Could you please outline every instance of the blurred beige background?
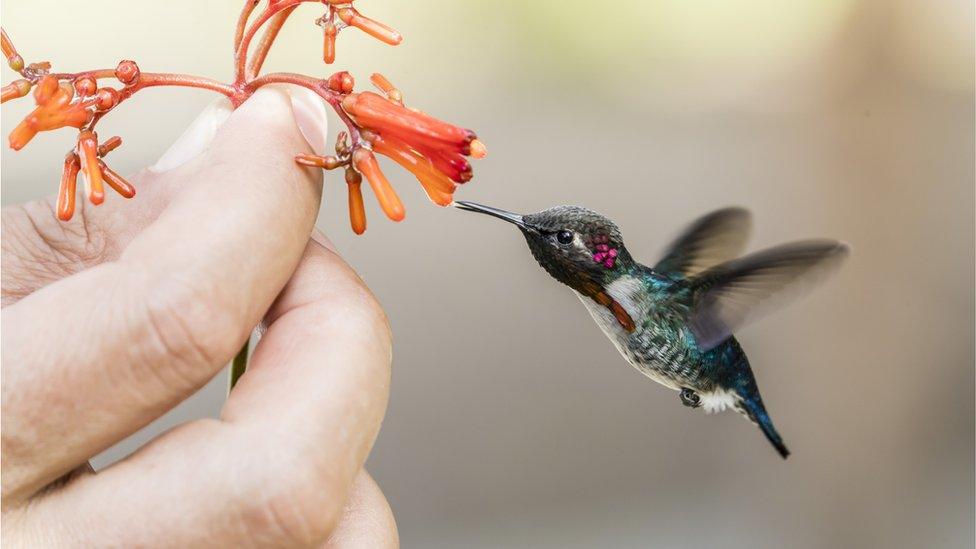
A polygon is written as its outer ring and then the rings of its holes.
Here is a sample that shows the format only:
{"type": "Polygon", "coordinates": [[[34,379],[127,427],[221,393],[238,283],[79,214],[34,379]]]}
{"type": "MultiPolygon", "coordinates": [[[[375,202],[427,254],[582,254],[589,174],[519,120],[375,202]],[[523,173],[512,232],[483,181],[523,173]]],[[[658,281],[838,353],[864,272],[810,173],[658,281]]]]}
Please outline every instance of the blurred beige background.
{"type": "MultiPolygon", "coordinates": [[[[974,542],[974,208],[973,2],[961,0],[625,0],[604,4],[571,1],[489,2],[361,0],[362,11],[399,28],[407,39],[392,49],[350,31],[340,36],[337,69],[351,69],[362,85],[371,71],[383,71],[420,109],[476,129],[491,150],[459,197],[519,211],[533,211],[559,203],[583,204],[617,219],[633,253],[651,263],[665,242],[689,220],[715,207],[747,205],[756,215],[755,247],[816,235],[847,240],[855,251],[842,272],[811,296],[741,332],[770,412],[795,455],[782,463],[755,428],[733,414],[706,417],[683,408],[674,394],[643,378],[619,357],[572,294],[538,269],[514,229],[482,217],[433,207],[404,171],[388,170],[408,204],[408,219],[398,226],[386,222],[370,200],[370,231],[355,238],[347,228],[343,183],[330,176],[319,223],[379,296],[392,320],[396,341],[393,394],[385,425],[368,465],[395,509],[404,547],[972,547],[974,542]]],[[[6,0],[2,7],[3,24],[28,59],[52,59],[65,70],[114,65],[122,57],[136,58],[144,70],[188,72],[230,78],[231,38],[238,1],[6,0]]],[[[127,144],[112,162],[123,173],[152,162],[211,98],[197,91],[150,91],[105,121],[101,132],[123,134],[127,144]]],[[[55,192],[63,154],[73,137],[69,131],[43,135],[20,153],[2,150],[2,200],[5,206],[55,192]]],[[[285,29],[269,67],[324,75],[315,8],[303,6],[285,29]]],[[[103,467],[175,422],[217,413],[226,387],[223,375],[172,413],[97,459],[103,467]]],[[[3,107],[4,134],[31,108],[27,101],[3,107]]]]}

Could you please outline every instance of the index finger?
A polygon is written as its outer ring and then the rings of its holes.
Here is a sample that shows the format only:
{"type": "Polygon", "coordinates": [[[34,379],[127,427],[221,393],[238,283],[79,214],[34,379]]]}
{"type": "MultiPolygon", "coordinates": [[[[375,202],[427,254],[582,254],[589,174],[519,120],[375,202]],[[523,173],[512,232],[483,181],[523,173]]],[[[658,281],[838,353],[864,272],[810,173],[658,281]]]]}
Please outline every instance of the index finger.
{"type": "Polygon", "coordinates": [[[257,346],[251,365],[231,394],[218,422],[210,419],[187,423],[156,438],[125,460],[35,499],[22,522],[27,528],[57,517],[64,531],[75,533],[74,543],[105,543],[107,532],[117,536],[111,540],[121,547],[150,545],[165,536],[166,544],[239,547],[248,545],[309,546],[325,540],[341,516],[351,488],[373,444],[387,405],[390,381],[391,338],[386,318],[375,299],[352,269],[335,254],[310,242],[302,262],[268,315],[269,329],[257,346]]]}
{"type": "Polygon", "coordinates": [[[309,149],[295,123],[291,103],[282,91],[261,89],[225,122],[207,153],[177,169],[154,176],[156,185],[188,179],[195,181],[130,244],[116,262],[105,263],[52,284],[3,309],[3,410],[4,452],[2,481],[5,498],[15,486],[19,495],[29,494],[129,433],[135,431],[193,392],[230,359],[295,269],[312,228],[320,199],[321,172],[296,168],[293,155],[309,149]]]}

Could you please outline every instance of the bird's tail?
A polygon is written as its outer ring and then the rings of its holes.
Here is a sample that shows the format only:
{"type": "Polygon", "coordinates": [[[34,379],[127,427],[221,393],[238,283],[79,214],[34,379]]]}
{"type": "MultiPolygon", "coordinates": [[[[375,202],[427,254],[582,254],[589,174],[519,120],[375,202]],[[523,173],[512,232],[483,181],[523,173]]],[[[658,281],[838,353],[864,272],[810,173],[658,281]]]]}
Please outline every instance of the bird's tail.
{"type": "Polygon", "coordinates": [[[757,393],[751,397],[741,399],[741,405],[746,416],[759,426],[765,436],[774,447],[784,460],[791,454],[776,430],[769,416],[764,407],[761,399],[757,393]]]}

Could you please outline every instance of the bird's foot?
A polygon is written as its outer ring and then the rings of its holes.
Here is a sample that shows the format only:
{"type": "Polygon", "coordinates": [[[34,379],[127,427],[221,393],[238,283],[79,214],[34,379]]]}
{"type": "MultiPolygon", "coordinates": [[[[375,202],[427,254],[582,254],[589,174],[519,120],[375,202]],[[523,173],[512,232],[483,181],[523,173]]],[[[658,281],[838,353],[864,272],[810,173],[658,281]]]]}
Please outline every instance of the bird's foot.
{"type": "Polygon", "coordinates": [[[686,388],[682,388],[680,394],[680,399],[683,404],[688,407],[695,408],[699,407],[701,404],[701,398],[694,390],[686,388]]]}

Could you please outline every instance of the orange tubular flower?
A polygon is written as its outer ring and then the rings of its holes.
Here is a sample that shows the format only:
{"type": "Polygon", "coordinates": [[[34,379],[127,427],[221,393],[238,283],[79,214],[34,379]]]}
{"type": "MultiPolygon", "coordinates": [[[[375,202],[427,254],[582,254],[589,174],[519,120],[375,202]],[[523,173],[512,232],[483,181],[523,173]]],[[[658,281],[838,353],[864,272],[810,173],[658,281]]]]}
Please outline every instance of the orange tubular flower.
{"type": "Polygon", "coordinates": [[[336,38],[339,31],[348,27],[354,27],[387,44],[395,46],[401,43],[403,38],[399,32],[384,24],[364,16],[351,6],[353,0],[327,0],[323,3],[328,5],[328,12],[315,22],[323,28],[323,59],[325,63],[330,64],[334,62],[336,54],[336,38]]]}
{"type": "Polygon", "coordinates": [[[430,200],[439,206],[449,206],[453,201],[453,193],[456,185],[445,175],[434,167],[430,161],[411,149],[408,145],[395,138],[373,135],[371,140],[374,151],[390,158],[412,173],[422,185],[430,200]]]}
{"type": "Polygon", "coordinates": [[[2,99],[0,99],[0,103],[1,103],[27,95],[30,91],[32,85],[30,81],[24,79],[20,79],[2,87],[2,99]]]}
{"type": "Polygon", "coordinates": [[[9,146],[20,151],[40,132],[71,126],[79,131],[76,145],[65,157],[57,204],[57,218],[67,221],[72,218],[77,202],[79,175],[83,175],[86,197],[95,206],[104,202],[106,185],[126,198],[133,198],[137,189],[107,165],[103,158],[122,143],[116,136],[100,144],[95,127],[119,105],[145,89],[165,86],[203,89],[223,95],[235,109],[265,85],[294,84],[318,94],[347,127],[337,136],[334,155],[298,154],[294,161],[301,166],[330,170],[343,168],[348,189],[350,224],[358,235],[367,228],[362,186],[365,177],[385,215],[395,222],[406,217],[402,201],[379,166],[376,154],[385,155],[415,176],[431,201],[440,206],[451,206],[456,188],[474,177],[469,158],[483,158],[487,151],[472,131],[436,119],[404,104],[403,95],[387,78],[377,72],[370,79],[380,92],[355,92],[355,81],[349,72],[337,72],[326,79],[289,72],[262,73],[262,66],[285,20],[304,2],[318,4],[324,13],[314,21],[323,33],[322,56],[326,63],[335,62],[338,33],[353,27],[386,44],[397,46],[404,39],[398,31],[361,13],[353,0],[238,0],[243,2],[234,32],[234,81],[226,83],[207,77],[177,73],[143,72],[135,61],[123,59],[114,67],[71,72],[54,71],[48,61],[26,63],[4,30],[0,27],[0,52],[18,76],[0,90],[0,103],[32,94],[36,106],[8,135],[9,146]]]}
{"type": "Polygon", "coordinates": [[[375,38],[390,45],[397,45],[402,42],[402,35],[397,31],[383,24],[362,15],[355,9],[351,7],[341,8],[337,11],[338,17],[345,23],[350,26],[355,27],[375,38]]]}
{"type": "Polygon", "coordinates": [[[104,187],[106,183],[123,197],[130,198],[135,196],[136,190],[130,183],[109,167],[100,159],[122,144],[122,140],[117,136],[110,138],[99,146],[97,140],[97,135],[87,130],[80,133],[77,146],[66,155],[57,202],[57,217],[64,222],[70,220],[74,215],[77,178],[79,172],[84,173],[87,195],[92,204],[98,205],[104,201],[104,187]]]}
{"type": "Polygon", "coordinates": [[[4,30],[0,29],[0,50],[8,62],[8,66],[15,71],[19,72],[24,69],[24,60],[19,54],[4,30]]]}
{"type": "Polygon", "coordinates": [[[71,219],[73,215],[75,207],[75,199],[77,179],[77,175],[80,169],[80,163],[77,155],[73,152],[69,152],[66,156],[58,195],[57,206],[57,217],[63,221],[67,221],[71,219]]]}
{"type": "Polygon", "coordinates": [[[73,101],[74,91],[70,84],[59,84],[58,80],[50,76],[45,76],[38,83],[34,90],[34,96],[38,107],[27,116],[11,133],[9,137],[9,145],[16,150],[20,150],[40,131],[45,131],[68,126],[80,128],[89,122],[93,115],[94,100],[89,99],[73,101]]]}
{"type": "Polygon", "coordinates": [[[134,197],[136,193],[135,188],[127,181],[116,172],[107,166],[102,160],[98,160],[98,166],[102,173],[105,182],[120,195],[128,199],[134,197]]]}
{"type": "Polygon", "coordinates": [[[79,136],[77,149],[77,153],[81,162],[81,169],[82,173],[85,177],[86,189],[86,193],[91,203],[96,205],[101,204],[104,200],[104,194],[103,175],[99,165],[97,154],[98,145],[97,138],[93,132],[89,131],[83,131],[79,136]]]}
{"type": "Polygon", "coordinates": [[[352,161],[355,168],[367,178],[386,216],[396,222],[402,221],[405,216],[405,210],[397,194],[380,169],[373,153],[360,147],[352,153],[352,161]]]}
{"type": "Polygon", "coordinates": [[[472,131],[441,121],[421,112],[403,106],[401,92],[381,74],[373,74],[371,80],[387,97],[370,92],[351,93],[355,82],[347,72],[339,72],[323,82],[328,89],[339,94],[341,107],[351,120],[346,122],[359,131],[351,146],[346,143],[347,136],[344,131],[336,141],[336,156],[298,154],[294,160],[301,165],[331,170],[346,165],[346,179],[349,184],[349,204],[351,221],[355,232],[360,233],[366,229],[359,178],[353,178],[352,174],[366,176],[385,214],[393,221],[401,221],[405,215],[402,202],[379,167],[374,152],[390,158],[416,177],[430,200],[439,206],[450,206],[457,185],[472,179],[473,169],[465,156],[484,158],[486,149],[472,131]]]}
{"type": "Polygon", "coordinates": [[[331,23],[327,23],[324,28],[324,34],[323,57],[324,62],[331,65],[335,60],[336,53],[335,46],[335,42],[338,31],[337,27],[331,23]]]}
{"type": "Polygon", "coordinates": [[[357,234],[363,234],[366,229],[366,220],[364,203],[361,189],[362,177],[359,173],[351,169],[347,169],[345,173],[345,178],[348,188],[348,205],[350,213],[350,221],[352,230],[357,234]]]}

